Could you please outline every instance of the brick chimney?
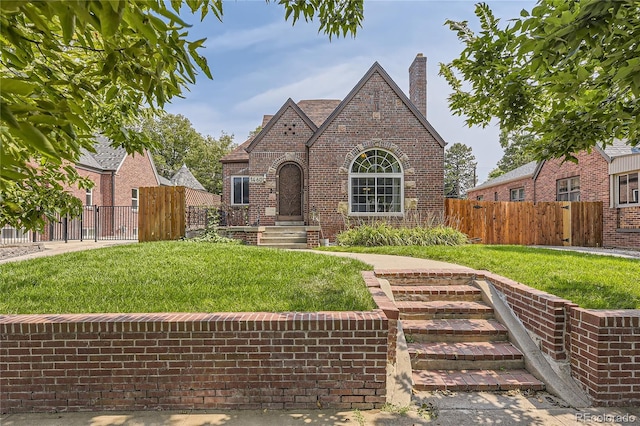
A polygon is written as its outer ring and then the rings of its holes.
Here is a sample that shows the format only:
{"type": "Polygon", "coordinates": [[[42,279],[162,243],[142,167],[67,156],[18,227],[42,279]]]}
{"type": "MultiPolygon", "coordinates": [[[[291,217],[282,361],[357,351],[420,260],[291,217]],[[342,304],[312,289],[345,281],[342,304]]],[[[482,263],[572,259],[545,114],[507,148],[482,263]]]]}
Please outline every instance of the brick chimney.
{"type": "Polygon", "coordinates": [[[409,97],[412,102],[422,114],[426,117],[427,111],[427,82],[426,67],[427,59],[422,53],[418,53],[412,64],[409,68],[409,97]]]}

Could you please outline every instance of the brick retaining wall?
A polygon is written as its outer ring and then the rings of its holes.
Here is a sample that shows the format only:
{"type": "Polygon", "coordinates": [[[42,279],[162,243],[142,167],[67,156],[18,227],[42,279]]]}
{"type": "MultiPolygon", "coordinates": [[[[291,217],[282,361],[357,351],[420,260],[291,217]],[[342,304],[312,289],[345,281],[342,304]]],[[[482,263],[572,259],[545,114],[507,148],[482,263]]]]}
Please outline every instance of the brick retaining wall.
{"type": "MultiPolygon", "coordinates": [[[[270,313],[27,315],[0,315],[0,411],[4,413],[99,410],[194,409],[308,409],[318,408],[365,409],[378,408],[386,402],[386,369],[390,344],[395,345],[395,336],[391,342],[389,322],[382,309],[369,312],[270,313]]],[[[369,283],[374,298],[381,304],[391,303],[375,286],[369,283]]]]}
{"type": "Polygon", "coordinates": [[[589,310],[580,308],[574,303],[485,271],[478,271],[478,275],[484,275],[505,297],[509,305],[535,339],[539,339],[541,350],[555,360],[559,361],[566,360],[570,362],[572,376],[579,381],[591,398],[594,405],[603,406],[634,406],[640,404],[640,310],[589,310]]]}

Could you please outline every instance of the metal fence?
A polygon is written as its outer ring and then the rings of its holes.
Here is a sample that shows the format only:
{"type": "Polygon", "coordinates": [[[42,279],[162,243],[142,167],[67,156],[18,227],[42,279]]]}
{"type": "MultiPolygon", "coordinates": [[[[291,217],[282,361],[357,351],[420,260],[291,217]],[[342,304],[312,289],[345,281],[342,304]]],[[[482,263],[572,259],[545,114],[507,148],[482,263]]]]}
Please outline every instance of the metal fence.
{"type": "Polygon", "coordinates": [[[58,217],[53,221],[49,221],[41,232],[27,231],[6,226],[0,230],[0,244],[15,244],[33,242],[82,240],[138,240],[138,209],[130,206],[85,206],[81,215],[75,218],[65,217],[58,217]]]}

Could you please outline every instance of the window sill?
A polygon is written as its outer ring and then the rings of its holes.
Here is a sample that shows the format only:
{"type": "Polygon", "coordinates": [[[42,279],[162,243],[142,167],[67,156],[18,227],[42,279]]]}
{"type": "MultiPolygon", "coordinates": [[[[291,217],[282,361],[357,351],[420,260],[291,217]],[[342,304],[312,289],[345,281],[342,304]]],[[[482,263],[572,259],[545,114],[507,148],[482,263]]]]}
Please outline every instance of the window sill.
{"type": "Polygon", "coordinates": [[[617,228],[616,231],[618,233],[640,233],[640,228],[617,228]]]}

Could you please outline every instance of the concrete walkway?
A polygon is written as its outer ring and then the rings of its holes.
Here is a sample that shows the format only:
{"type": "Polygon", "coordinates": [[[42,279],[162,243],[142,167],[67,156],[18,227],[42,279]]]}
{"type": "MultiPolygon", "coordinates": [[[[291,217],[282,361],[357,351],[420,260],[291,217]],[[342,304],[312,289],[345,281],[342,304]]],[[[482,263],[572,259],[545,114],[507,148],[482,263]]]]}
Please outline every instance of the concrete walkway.
{"type": "MultiPolygon", "coordinates": [[[[478,424],[561,426],[592,424],[640,425],[640,407],[573,409],[557,398],[544,392],[526,395],[517,392],[509,393],[480,392],[476,393],[424,392],[411,394],[409,385],[402,390],[393,390],[396,403],[385,410],[353,411],[343,410],[221,411],[217,410],[112,412],[10,414],[0,415],[0,426],[54,426],[156,425],[187,426],[206,425],[257,426],[322,425],[365,425],[388,426],[431,425],[454,426],[478,424]]],[[[372,265],[377,269],[469,269],[462,266],[444,262],[387,255],[323,252],[316,251],[312,253],[354,258],[372,265]]],[[[102,241],[97,243],[91,242],[45,243],[43,250],[4,260],[0,262],[16,261],[126,243],[131,241],[102,241]]]]}

